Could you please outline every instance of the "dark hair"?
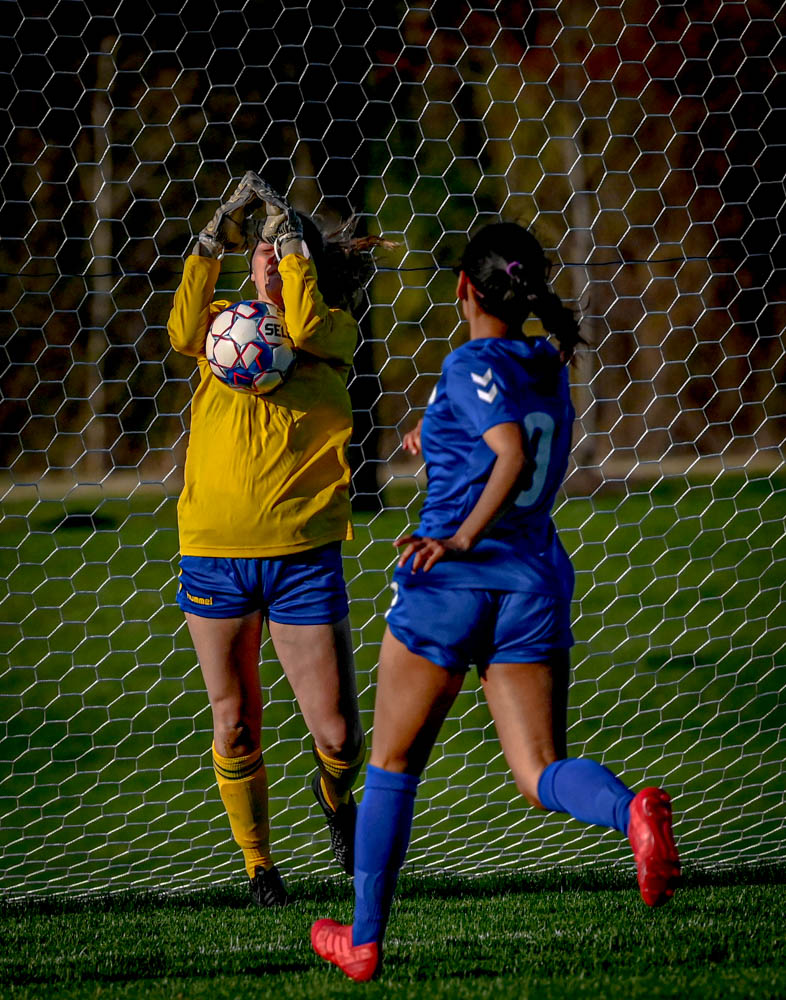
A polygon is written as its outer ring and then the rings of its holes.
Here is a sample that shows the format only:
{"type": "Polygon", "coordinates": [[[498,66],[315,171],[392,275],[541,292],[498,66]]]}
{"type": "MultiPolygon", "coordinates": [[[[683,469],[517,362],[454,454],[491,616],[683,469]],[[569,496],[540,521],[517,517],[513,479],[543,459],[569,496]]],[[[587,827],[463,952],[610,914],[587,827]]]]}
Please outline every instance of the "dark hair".
{"type": "Polygon", "coordinates": [[[314,260],[317,271],[320,291],[328,306],[352,311],[360,304],[363,289],[375,270],[371,252],[377,246],[392,248],[398,244],[375,236],[355,237],[354,233],[359,217],[354,215],[334,229],[324,232],[321,223],[304,213],[297,212],[303,224],[304,239],[314,260]]]}
{"type": "Polygon", "coordinates": [[[460,269],[464,271],[479,294],[481,308],[510,326],[511,336],[520,336],[523,323],[532,312],[539,319],[546,331],[558,340],[562,360],[567,363],[572,358],[576,345],[585,342],[579,331],[579,323],[574,314],[547,285],[551,266],[536,236],[518,223],[503,222],[486,225],[471,238],[461,257],[460,269]]]}

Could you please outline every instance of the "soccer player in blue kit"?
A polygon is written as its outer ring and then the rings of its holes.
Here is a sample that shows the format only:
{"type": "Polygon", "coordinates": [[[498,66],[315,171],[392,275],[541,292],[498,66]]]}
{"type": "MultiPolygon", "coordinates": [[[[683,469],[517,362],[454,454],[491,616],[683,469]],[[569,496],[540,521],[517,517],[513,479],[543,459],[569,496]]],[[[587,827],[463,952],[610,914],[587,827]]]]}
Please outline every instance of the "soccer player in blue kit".
{"type": "Polygon", "coordinates": [[[469,327],[469,340],[447,357],[422,422],[403,439],[406,450],[424,453],[429,486],[417,532],[396,541],[401,550],[393,582],[394,596],[381,649],[375,709],[373,746],[358,817],[355,846],[355,912],[352,926],[321,919],[311,927],[314,951],[357,981],[370,979],[380,968],[383,938],[397,878],[408,847],[417,787],[440,728],[473,661],[476,665],[505,756],[520,791],[535,807],[568,813],[584,822],[615,828],[631,840],[643,902],[655,907],[671,899],[680,871],[667,792],[647,787],[635,795],[610,770],[592,759],[567,757],[566,724],[573,569],[549,514],[568,465],[574,412],[569,395],[568,364],[581,337],[576,319],[547,285],[550,265],[534,235],[515,223],[498,223],[485,226],[469,242],[460,261],[457,295],[469,327]],[[525,338],[521,327],[532,312],[559,346],[542,336],[525,338]]]}

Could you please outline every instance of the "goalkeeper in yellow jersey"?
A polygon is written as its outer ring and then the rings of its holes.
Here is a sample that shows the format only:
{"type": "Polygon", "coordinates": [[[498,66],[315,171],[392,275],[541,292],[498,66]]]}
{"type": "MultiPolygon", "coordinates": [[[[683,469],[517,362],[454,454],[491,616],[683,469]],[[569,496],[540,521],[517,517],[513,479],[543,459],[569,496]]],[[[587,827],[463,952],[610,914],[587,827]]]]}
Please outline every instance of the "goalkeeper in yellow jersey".
{"type": "Polygon", "coordinates": [[[273,645],[311,733],[317,768],[311,787],[326,816],[335,858],[348,873],[352,873],[356,808],[351,789],[364,759],[365,743],[359,719],[346,590],[342,571],[341,542],[352,537],[347,449],[352,429],[352,412],[346,384],[359,330],[350,310],[369,274],[368,248],[377,238],[353,239],[349,225],[326,239],[312,220],[298,212],[251,171],[202,232],[187,259],[167,325],[173,349],[197,359],[200,380],[193,397],[184,487],[178,505],[181,562],[178,595],[198,657],[214,717],[213,764],[234,838],[242,849],[254,901],[265,906],[286,904],[288,894],[271,856],[266,772],[261,753],[262,712],[259,658],[263,624],[266,619],[273,645]],[[229,304],[213,300],[223,252],[251,252],[251,273],[259,300],[278,307],[298,352],[292,377],[270,396],[233,391],[211,373],[205,354],[206,336],[213,317],[229,304]],[[252,213],[264,205],[264,213],[259,220],[252,213]]]}

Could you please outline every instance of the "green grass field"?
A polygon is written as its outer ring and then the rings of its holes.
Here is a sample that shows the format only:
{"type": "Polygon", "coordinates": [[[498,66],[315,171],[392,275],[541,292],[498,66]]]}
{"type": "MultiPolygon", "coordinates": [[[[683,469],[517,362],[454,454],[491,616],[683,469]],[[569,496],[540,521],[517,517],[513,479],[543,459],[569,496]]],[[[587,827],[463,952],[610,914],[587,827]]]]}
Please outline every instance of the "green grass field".
{"type": "MultiPolygon", "coordinates": [[[[515,794],[473,674],[464,687],[422,785],[403,890],[393,920],[383,981],[365,988],[369,995],[398,997],[785,996],[783,869],[760,865],[783,857],[786,835],[782,741],[786,714],[780,669],[785,662],[783,477],[726,476],[712,483],[674,479],[631,493],[564,500],[556,518],[577,569],[575,672],[570,719],[571,751],[601,758],[631,785],[664,783],[673,795],[688,885],[671,906],[652,914],[638,901],[625,842],[619,836],[532,812],[515,794]],[[471,882],[419,872],[479,873],[471,882]]],[[[337,996],[358,989],[312,957],[307,940],[309,924],[319,916],[349,917],[351,906],[346,882],[333,878],[325,830],[308,788],[312,763],[304,728],[268,642],[263,651],[266,744],[277,858],[300,902],[281,914],[261,913],[246,906],[238,851],[231,845],[209,765],[210,717],[195,657],[173,598],[177,547],[174,499],[149,491],[132,498],[105,497],[94,502],[17,501],[4,507],[0,692],[0,815],[3,997],[148,997],[337,996]]],[[[418,509],[402,491],[378,517],[359,517],[356,539],[345,550],[364,722],[370,725],[376,652],[389,599],[390,544],[418,509]]]]}
{"type": "Polygon", "coordinates": [[[298,902],[282,911],[263,911],[250,907],[245,896],[233,889],[167,897],[128,894],[77,901],[38,901],[0,906],[0,931],[4,945],[0,966],[1,995],[9,1000],[96,1000],[100,998],[233,1000],[243,997],[291,998],[357,996],[414,1000],[421,998],[547,998],[699,998],[703,1000],[783,997],[786,993],[786,950],[783,946],[786,902],[782,867],[729,875],[724,879],[694,876],[666,908],[648,911],[633,888],[613,870],[564,878],[551,871],[540,878],[462,880],[405,878],[391,918],[383,974],[373,984],[353,984],[313,955],[308,940],[310,924],[321,916],[349,920],[351,904],[348,888],[311,878],[297,885],[298,902]]]}

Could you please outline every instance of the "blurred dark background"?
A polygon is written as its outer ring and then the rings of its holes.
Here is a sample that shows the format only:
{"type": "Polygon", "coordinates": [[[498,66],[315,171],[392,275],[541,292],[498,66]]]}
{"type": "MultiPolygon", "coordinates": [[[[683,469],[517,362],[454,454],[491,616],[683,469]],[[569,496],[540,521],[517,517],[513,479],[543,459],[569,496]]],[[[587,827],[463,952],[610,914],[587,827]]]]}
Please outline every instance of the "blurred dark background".
{"type": "MultiPolygon", "coordinates": [[[[247,168],[260,171],[300,206],[332,222],[358,211],[361,231],[387,235],[403,246],[378,258],[381,269],[370,284],[351,389],[356,413],[353,459],[357,507],[371,507],[404,463],[398,443],[428,396],[443,356],[460,342],[450,266],[473,225],[500,215],[532,224],[554,261],[554,288],[583,312],[589,344],[573,373],[579,421],[572,489],[652,463],[688,467],[700,459],[777,465],[784,436],[784,164],[786,43],[769,2],[661,2],[641,0],[482,3],[314,0],[298,7],[276,0],[219,5],[212,0],[122,0],[112,5],[74,0],[3,3],[2,193],[0,259],[3,286],[0,364],[0,448],[8,482],[58,490],[120,476],[177,490],[186,441],[193,363],[169,350],[165,322],[190,240],[247,168]]],[[[220,288],[240,297],[247,269],[242,257],[225,258],[220,288]]]]}

